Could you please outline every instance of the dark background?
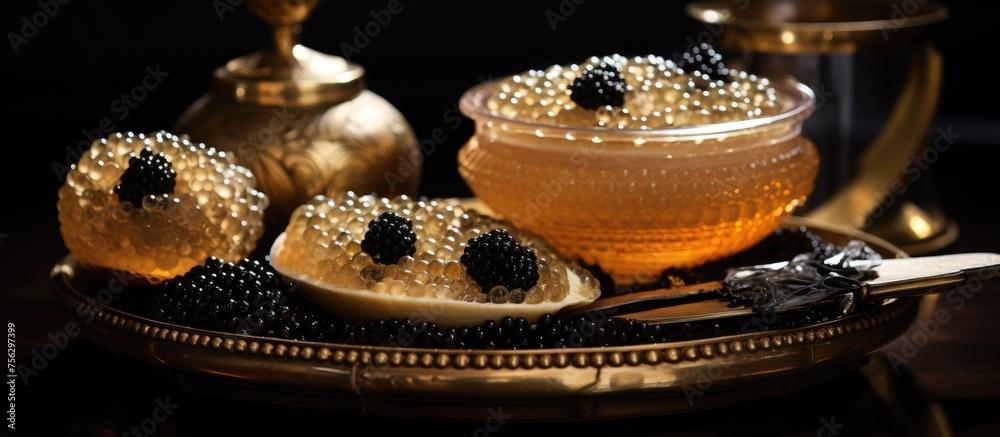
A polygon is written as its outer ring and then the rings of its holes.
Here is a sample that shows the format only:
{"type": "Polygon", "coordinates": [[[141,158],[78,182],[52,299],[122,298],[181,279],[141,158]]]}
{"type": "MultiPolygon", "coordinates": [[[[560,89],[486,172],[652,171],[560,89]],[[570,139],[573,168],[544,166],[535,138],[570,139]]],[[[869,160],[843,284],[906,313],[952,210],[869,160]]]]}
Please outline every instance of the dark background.
{"type": "MultiPolygon", "coordinates": [[[[84,139],[82,131],[96,129],[100,120],[111,117],[117,130],[145,132],[169,128],[188,105],[209,90],[212,70],[228,60],[258,50],[268,42],[268,28],[240,4],[220,13],[217,7],[229,0],[178,2],[68,2],[15,55],[9,45],[4,48],[8,112],[7,122],[8,149],[28,154],[20,160],[6,160],[11,170],[26,169],[27,177],[16,177],[26,189],[4,191],[11,205],[32,205],[32,213],[13,214],[14,224],[3,226],[8,229],[54,215],[55,191],[61,182],[50,168],[52,161],[65,162],[66,148],[84,139]],[[110,103],[142,81],[147,66],[158,66],[170,75],[122,121],[110,103]]],[[[585,1],[552,30],[545,11],[559,11],[560,1],[459,2],[455,1],[403,2],[403,10],[351,59],[366,68],[369,89],[386,98],[409,120],[418,138],[427,138],[433,129],[450,125],[440,118],[478,78],[515,73],[556,63],[576,62],[594,54],[656,54],[669,57],[705,28],[684,13],[684,2],[650,1],[585,1]]],[[[950,19],[925,30],[946,56],[946,85],[941,108],[941,125],[960,123],[955,129],[964,133],[961,146],[995,145],[993,121],[999,113],[992,102],[996,84],[977,92],[976,85],[997,76],[988,63],[989,53],[981,44],[988,44],[991,14],[979,7],[952,7],[950,19]]],[[[371,21],[371,10],[385,8],[386,1],[321,3],[302,31],[302,43],[321,52],[341,55],[341,43],[353,41],[356,27],[371,21]]],[[[455,153],[473,129],[467,121],[426,161],[421,193],[430,196],[466,195],[468,191],[456,171],[455,153]]],[[[34,0],[5,5],[4,31],[21,31],[21,17],[30,17],[41,9],[34,0]]],[[[896,86],[897,77],[889,77],[885,86],[896,86]]],[[[16,172],[4,171],[5,181],[16,172]]]]}
{"type": "MultiPolygon", "coordinates": [[[[28,342],[18,352],[30,350],[32,334],[39,337],[61,325],[45,283],[49,269],[65,252],[58,229],[55,195],[62,181],[52,169],[52,162],[65,162],[67,147],[73,147],[104,118],[112,118],[117,131],[146,132],[169,128],[186,107],[209,90],[212,71],[233,58],[259,50],[269,42],[267,28],[239,3],[221,16],[215,6],[227,1],[75,1],[63,5],[16,54],[9,44],[0,48],[6,110],[3,119],[3,147],[8,154],[1,160],[0,269],[0,322],[14,321],[28,342]],[[147,66],[158,66],[170,75],[122,120],[111,107],[112,102],[141,82],[147,66]]],[[[451,125],[440,118],[479,77],[499,76],[609,53],[671,55],[687,46],[687,39],[705,28],[684,13],[684,2],[590,0],[580,3],[553,31],[545,14],[570,0],[482,2],[462,1],[402,1],[403,10],[351,59],[366,68],[368,88],[388,100],[408,119],[418,138],[427,138],[434,129],[451,125]]],[[[960,225],[963,234],[951,251],[997,251],[996,165],[1000,157],[1000,113],[996,107],[997,70],[990,65],[995,37],[995,12],[980,4],[949,2],[951,18],[926,30],[925,35],[945,54],[945,86],[936,127],[951,127],[963,136],[934,166],[935,183],[945,209],[960,225]]],[[[355,28],[370,21],[372,9],[384,9],[387,1],[339,2],[326,1],[304,25],[302,44],[326,53],[341,55],[340,45],[355,38],[355,28]]],[[[425,161],[420,193],[432,197],[465,196],[470,193],[456,170],[455,153],[473,131],[468,119],[425,161]]],[[[21,32],[23,21],[43,9],[33,1],[4,2],[4,34],[21,32]]],[[[976,430],[990,421],[972,413],[963,397],[946,405],[959,430],[976,430]]],[[[71,382],[70,370],[50,372],[59,384],[71,382]]],[[[996,410],[999,391],[994,389],[984,408],[996,410]]],[[[887,77],[885,87],[896,87],[901,78],[887,77]]],[[[93,351],[75,354],[78,360],[89,360],[93,351]]],[[[49,399],[35,392],[34,400],[49,399]]],[[[71,366],[69,357],[60,366],[71,366]]]]}

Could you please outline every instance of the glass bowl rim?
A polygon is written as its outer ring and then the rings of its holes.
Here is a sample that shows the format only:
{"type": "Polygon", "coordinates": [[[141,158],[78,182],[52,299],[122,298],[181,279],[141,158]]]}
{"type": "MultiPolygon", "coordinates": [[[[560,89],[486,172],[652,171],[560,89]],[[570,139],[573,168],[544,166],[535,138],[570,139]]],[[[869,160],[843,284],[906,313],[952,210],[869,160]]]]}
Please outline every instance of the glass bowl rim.
{"type": "Polygon", "coordinates": [[[601,135],[604,139],[618,137],[624,140],[639,138],[660,141],[673,139],[692,140],[703,137],[726,136],[787,122],[791,123],[804,121],[816,108],[817,99],[812,89],[791,77],[778,81],[772,81],[771,85],[779,96],[785,96],[784,104],[780,112],[771,116],[701,125],[677,126],[647,129],[595,127],[549,124],[523,120],[491,112],[485,105],[485,101],[491,93],[506,77],[482,82],[466,90],[459,99],[459,109],[463,114],[476,122],[478,132],[478,125],[483,122],[500,122],[512,127],[518,132],[531,132],[542,129],[553,134],[545,136],[586,135],[601,135]]]}

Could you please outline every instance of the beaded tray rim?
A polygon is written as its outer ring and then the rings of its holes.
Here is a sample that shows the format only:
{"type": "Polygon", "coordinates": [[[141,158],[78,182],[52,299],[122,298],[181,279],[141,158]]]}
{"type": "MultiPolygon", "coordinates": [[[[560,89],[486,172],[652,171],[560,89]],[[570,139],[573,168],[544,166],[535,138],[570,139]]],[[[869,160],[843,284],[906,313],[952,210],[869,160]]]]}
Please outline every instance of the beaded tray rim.
{"type": "MultiPolygon", "coordinates": [[[[85,339],[126,359],[141,361],[179,382],[183,389],[210,395],[290,406],[336,410],[378,417],[434,419],[481,419],[484,409],[501,402],[506,410],[528,420],[557,420],[673,413],[726,405],[785,394],[829,380],[862,364],[868,356],[904,333],[915,319],[921,299],[890,300],[869,311],[806,327],[672,342],[613,347],[514,350],[502,349],[461,350],[349,345],[277,339],[214,332],[159,322],[98,304],[75,287],[79,266],[69,253],[51,269],[50,284],[63,316],[80,324],[85,339]],[[700,393],[693,403],[691,393],[700,393]]],[[[887,256],[906,257],[901,250],[865,233],[793,216],[785,224],[805,227],[840,245],[850,238],[861,238],[887,256]]]]}

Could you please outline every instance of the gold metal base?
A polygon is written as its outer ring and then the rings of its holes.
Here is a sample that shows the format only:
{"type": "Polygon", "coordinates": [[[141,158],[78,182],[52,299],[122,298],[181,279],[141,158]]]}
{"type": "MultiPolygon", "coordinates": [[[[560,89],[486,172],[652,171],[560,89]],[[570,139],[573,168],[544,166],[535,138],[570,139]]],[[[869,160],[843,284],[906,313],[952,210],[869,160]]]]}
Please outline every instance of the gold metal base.
{"type": "Polygon", "coordinates": [[[960,234],[958,225],[952,220],[947,218],[940,214],[920,206],[912,201],[907,200],[902,202],[897,206],[890,209],[866,231],[892,242],[911,256],[918,256],[938,251],[953,243],[960,234]]]}
{"type": "Polygon", "coordinates": [[[910,184],[904,172],[908,169],[911,159],[933,146],[926,134],[933,120],[940,95],[940,85],[943,66],[942,54],[928,43],[914,58],[906,83],[887,124],[859,160],[859,174],[816,210],[809,212],[808,216],[831,222],[848,224],[892,242],[912,255],[921,255],[941,249],[954,241],[958,234],[957,225],[945,217],[936,198],[926,196],[918,201],[914,196],[915,184],[929,184],[929,176],[924,176],[910,184]]]}

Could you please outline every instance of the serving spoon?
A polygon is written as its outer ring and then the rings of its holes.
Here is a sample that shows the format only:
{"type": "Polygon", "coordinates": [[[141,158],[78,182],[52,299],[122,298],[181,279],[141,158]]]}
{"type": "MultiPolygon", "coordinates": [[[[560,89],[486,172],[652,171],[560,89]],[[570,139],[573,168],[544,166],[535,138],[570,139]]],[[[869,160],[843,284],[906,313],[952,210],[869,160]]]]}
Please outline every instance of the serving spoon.
{"type": "Polygon", "coordinates": [[[884,259],[876,256],[869,259],[852,259],[838,255],[824,260],[804,258],[764,265],[731,268],[726,280],[629,293],[598,300],[586,306],[575,308],[564,314],[569,317],[598,312],[612,318],[625,318],[653,324],[682,323],[752,315],[767,312],[779,313],[823,305],[839,305],[841,314],[849,314],[858,303],[924,295],[945,292],[976,280],[986,281],[1000,275],[1000,253],[978,252],[904,258],[884,259]],[[733,291],[747,290],[751,296],[737,296],[733,291]],[[782,274],[790,272],[800,272],[799,278],[782,274]]]}

